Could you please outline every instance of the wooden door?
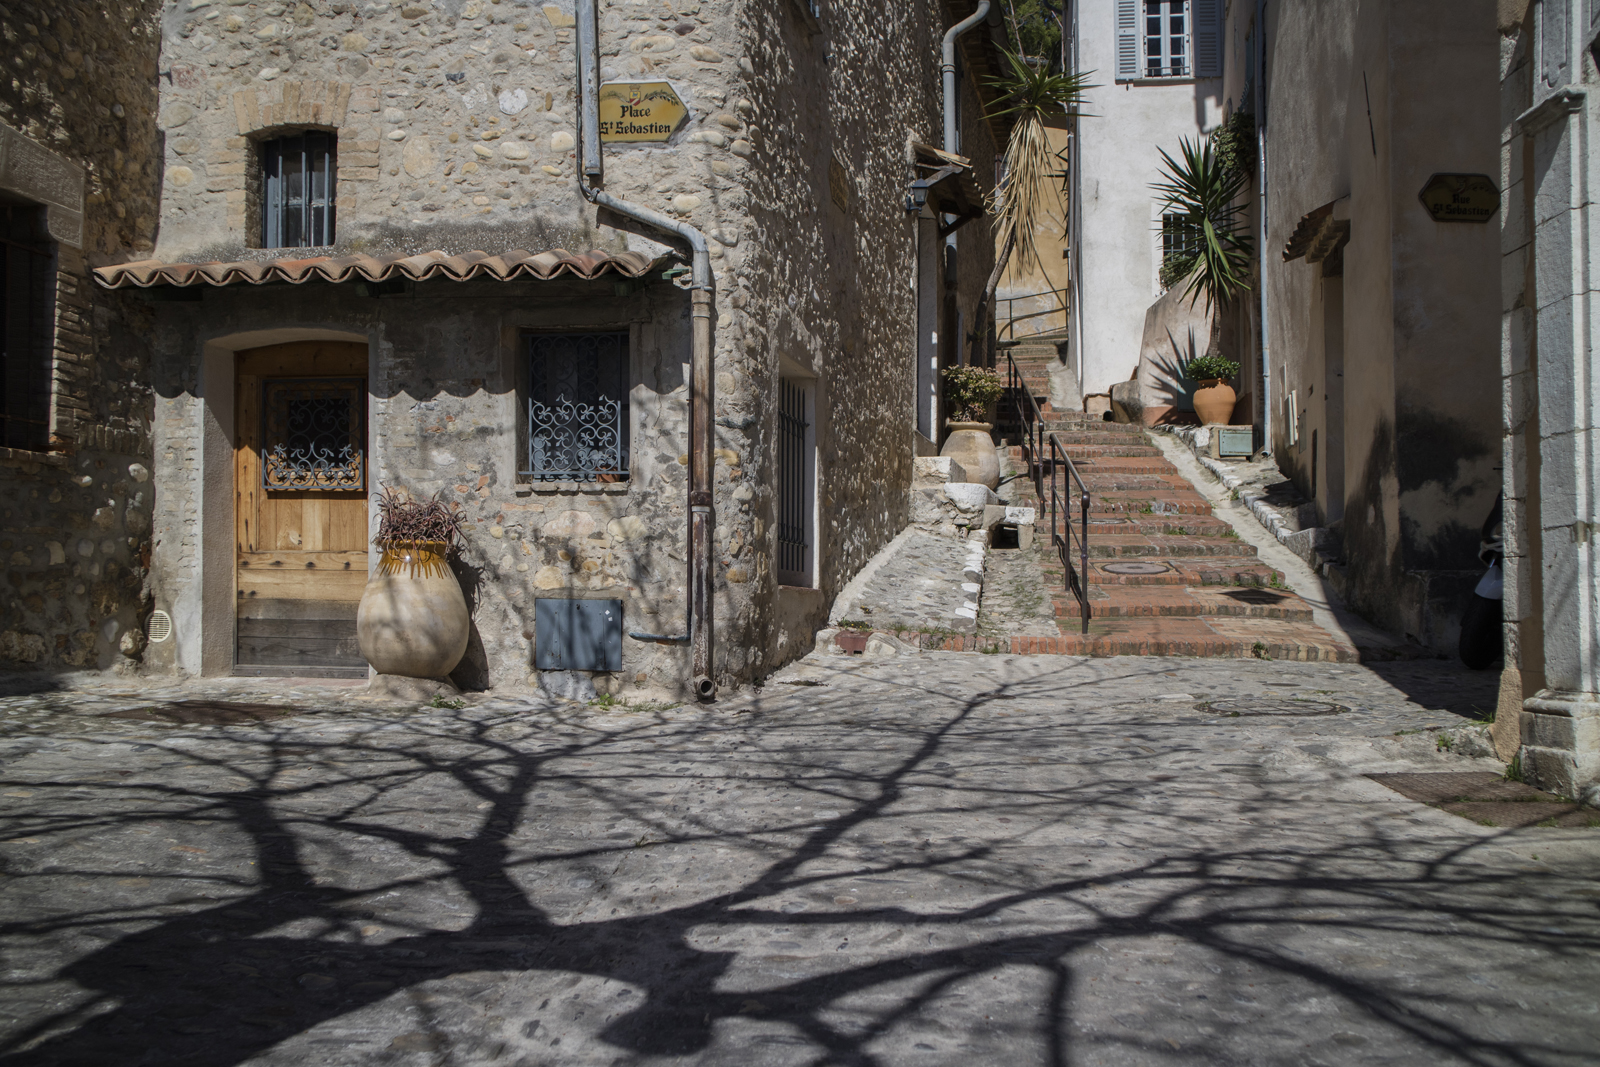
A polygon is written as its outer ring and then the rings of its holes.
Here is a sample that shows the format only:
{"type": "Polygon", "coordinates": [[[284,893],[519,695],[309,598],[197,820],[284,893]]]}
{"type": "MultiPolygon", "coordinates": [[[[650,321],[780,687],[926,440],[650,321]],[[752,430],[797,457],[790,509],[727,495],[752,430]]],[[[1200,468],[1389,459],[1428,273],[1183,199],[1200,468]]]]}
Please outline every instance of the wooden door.
{"type": "Polygon", "coordinates": [[[367,670],[356,643],[356,610],[368,576],[367,346],[341,342],[299,342],[242,351],[237,362],[236,527],[236,673],[256,675],[364,676],[367,670]]]}

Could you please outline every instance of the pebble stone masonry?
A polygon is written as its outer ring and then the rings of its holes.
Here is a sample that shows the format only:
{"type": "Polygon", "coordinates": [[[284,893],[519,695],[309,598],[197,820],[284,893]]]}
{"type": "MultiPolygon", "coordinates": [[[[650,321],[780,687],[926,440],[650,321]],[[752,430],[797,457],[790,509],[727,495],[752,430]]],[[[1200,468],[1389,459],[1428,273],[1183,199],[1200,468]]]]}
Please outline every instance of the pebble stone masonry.
{"type": "MultiPolygon", "coordinates": [[[[820,19],[795,0],[605,0],[600,4],[601,80],[667,79],[690,109],[686,123],[666,145],[607,145],[605,188],[616,196],[684,218],[710,235],[716,289],[715,464],[717,669],[723,684],[762,677],[808,649],[838,589],[910,520],[917,233],[903,208],[913,141],[932,142],[939,131],[938,38],[964,4],[831,2],[820,19]],[[814,381],[817,472],[813,589],[780,589],[776,575],[776,402],[780,375],[814,381]]],[[[366,341],[370,349],[370,482],[461,501],[468,520],[463,560],[478,632],[458,681],[471,687],[532,685],[534,597],[622,598],[628,630],[683,632],[689,295],[656,271],[638,280],[413,282],[394,292],[350,284],[200,287],[136,306],[151,318],[153,538],[146,605],[173,615],[173,639],[138,651],[155,671],[226,673],[230,660],[232,531],[226,371],[236,350],[301,339],[366,341]],[[520,330],[620,328],[631,333],[632,476],[625,485],[519,485],[520,330]]],[[[667,254],[668,248],[585,205],[576,189],[573,6],[561,1],[245,3],[241,0],[180,0],[159,10],[160,208],[153,249],[122,256],[191,263],[317,256],[565,250],[667,254]],[[337,234],[331,249],[266,249],[258,245],[259,140],[311,127],[337,134],[337,234]]],[[[687,669],[682,646],[625,640],[622,672],[593,680],[601,691],[679,685],[687,669]]],[[[961,89],[964,152],[991,159],[996,145],[972,76],[961,89]]],[[[964,306],[988,273],[991,251],[970,227],[959,271],[964,306]]]]}

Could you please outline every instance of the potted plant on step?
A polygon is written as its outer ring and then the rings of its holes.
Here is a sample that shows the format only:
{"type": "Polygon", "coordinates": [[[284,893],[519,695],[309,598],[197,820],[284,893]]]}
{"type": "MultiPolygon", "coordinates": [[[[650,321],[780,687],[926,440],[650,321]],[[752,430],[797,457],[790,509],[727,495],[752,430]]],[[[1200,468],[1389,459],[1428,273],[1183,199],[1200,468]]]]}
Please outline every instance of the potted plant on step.
{"type": "Polygon", "coordinates": [[[947,367],[943,372],[948,416],[946,425],[950,432],[939,454],[953,458],[966,470],[970,481],[984,484],[991,489],[998,487],[1000,467],[991,433],[994,425],[988,420],[1004,389],[1004,384],[996,372],[969,365],[947,367]]]}
{"type": "Polygon", "coordinates": [[[380,524],[374,543],[381,551],[379,566],[367,585],[358,609],[357,628],[360,653],[379,674],[441,680],[455,669],[467,649],[471,622],[461,585],[447,563],[460,538],[460,519],[458,509],[437,499],[417,500],[386,487],[379,500],[380,524]]]}
{"type": "Polygon", "coordinates": [[[1185,377],[1198,383],[1193,399],[1194,409],[1202,424],[1229,424],[1238,395],[1229,383],[1239,373],[1239,363],[1217,354],[1208,354],[1189,361],[1184,368],[1185,377]]]}

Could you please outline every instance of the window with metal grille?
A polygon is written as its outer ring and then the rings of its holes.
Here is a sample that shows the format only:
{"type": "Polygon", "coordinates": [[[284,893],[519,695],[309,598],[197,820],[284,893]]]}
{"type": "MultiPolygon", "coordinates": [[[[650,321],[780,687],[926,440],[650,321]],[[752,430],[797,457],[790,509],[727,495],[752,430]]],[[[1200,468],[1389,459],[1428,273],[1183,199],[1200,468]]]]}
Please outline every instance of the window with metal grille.
{"type": "Polygon", "coordinates": [[[528,334],[527,455],[522,478],[543,481],[620,482],[629,478],[629,349],[627,332],[576,334],[528,334]]]}
{"type": "Polygon", "coordinates": [[[1145,77],[1185,77],[1190,74],[1189,57],[1189,0],[1144,0],[1145,77]]]}
{"type": "Polygon", "coordinates": [[[813,438],[810,417],[810,385],[805,382],[784,378],[780,382],[778,421],[778,479],[777,569],[780,585],[811,586],[811,532],[814,491],[813,438]]]}
{"type": "Polygon", "coordinates": [[[260,146],[261,172],[261,248],[291,248],[326,246],[334,244],[336,185],[336,135],[330,132],[310,131],[262,142],[260,146]]]}
{"type": "Polygon", "coordinates": [[[48,449],[55,292],[55,249],[46,229],[45,208],[38,206],[0,203],[0,442],[0,446],[36,451],[48,449]]]}

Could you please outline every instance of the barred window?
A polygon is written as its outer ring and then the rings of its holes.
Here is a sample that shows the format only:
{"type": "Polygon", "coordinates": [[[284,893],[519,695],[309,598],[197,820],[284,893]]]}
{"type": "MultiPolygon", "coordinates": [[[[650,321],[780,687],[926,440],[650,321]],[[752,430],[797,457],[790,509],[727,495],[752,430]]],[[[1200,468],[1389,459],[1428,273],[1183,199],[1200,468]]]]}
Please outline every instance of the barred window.
{"type": "Polygon", "coordinates": [[[0,446],[41,452],[48,448],[55,296],[55,247],[48,234],[43,206],[0,203],[0,446]]]}
{"type": "Polygon", "coordinates": [[[810,382],[783,378],[779,382],[778,439],[778,476],[777,573],[780,584],[804,587],[812,586],[814,490],[815,478],[812,386],[810,382]]]}
{"type": "Polygon", "coordinates": [[[336,135],[330,132],[310,131],[262,142],[260,146],[261,174],[261,248],[292,248],[326,246],[334,244],[336,185],[336,135]]]}
{"type": "Polygon", "coordinates": [[[526,468],[520,476],[537,481],[618,482],[627,480],[629,468],[629,348],[627,332],[575,334],[528,334],[526,468]]]}

